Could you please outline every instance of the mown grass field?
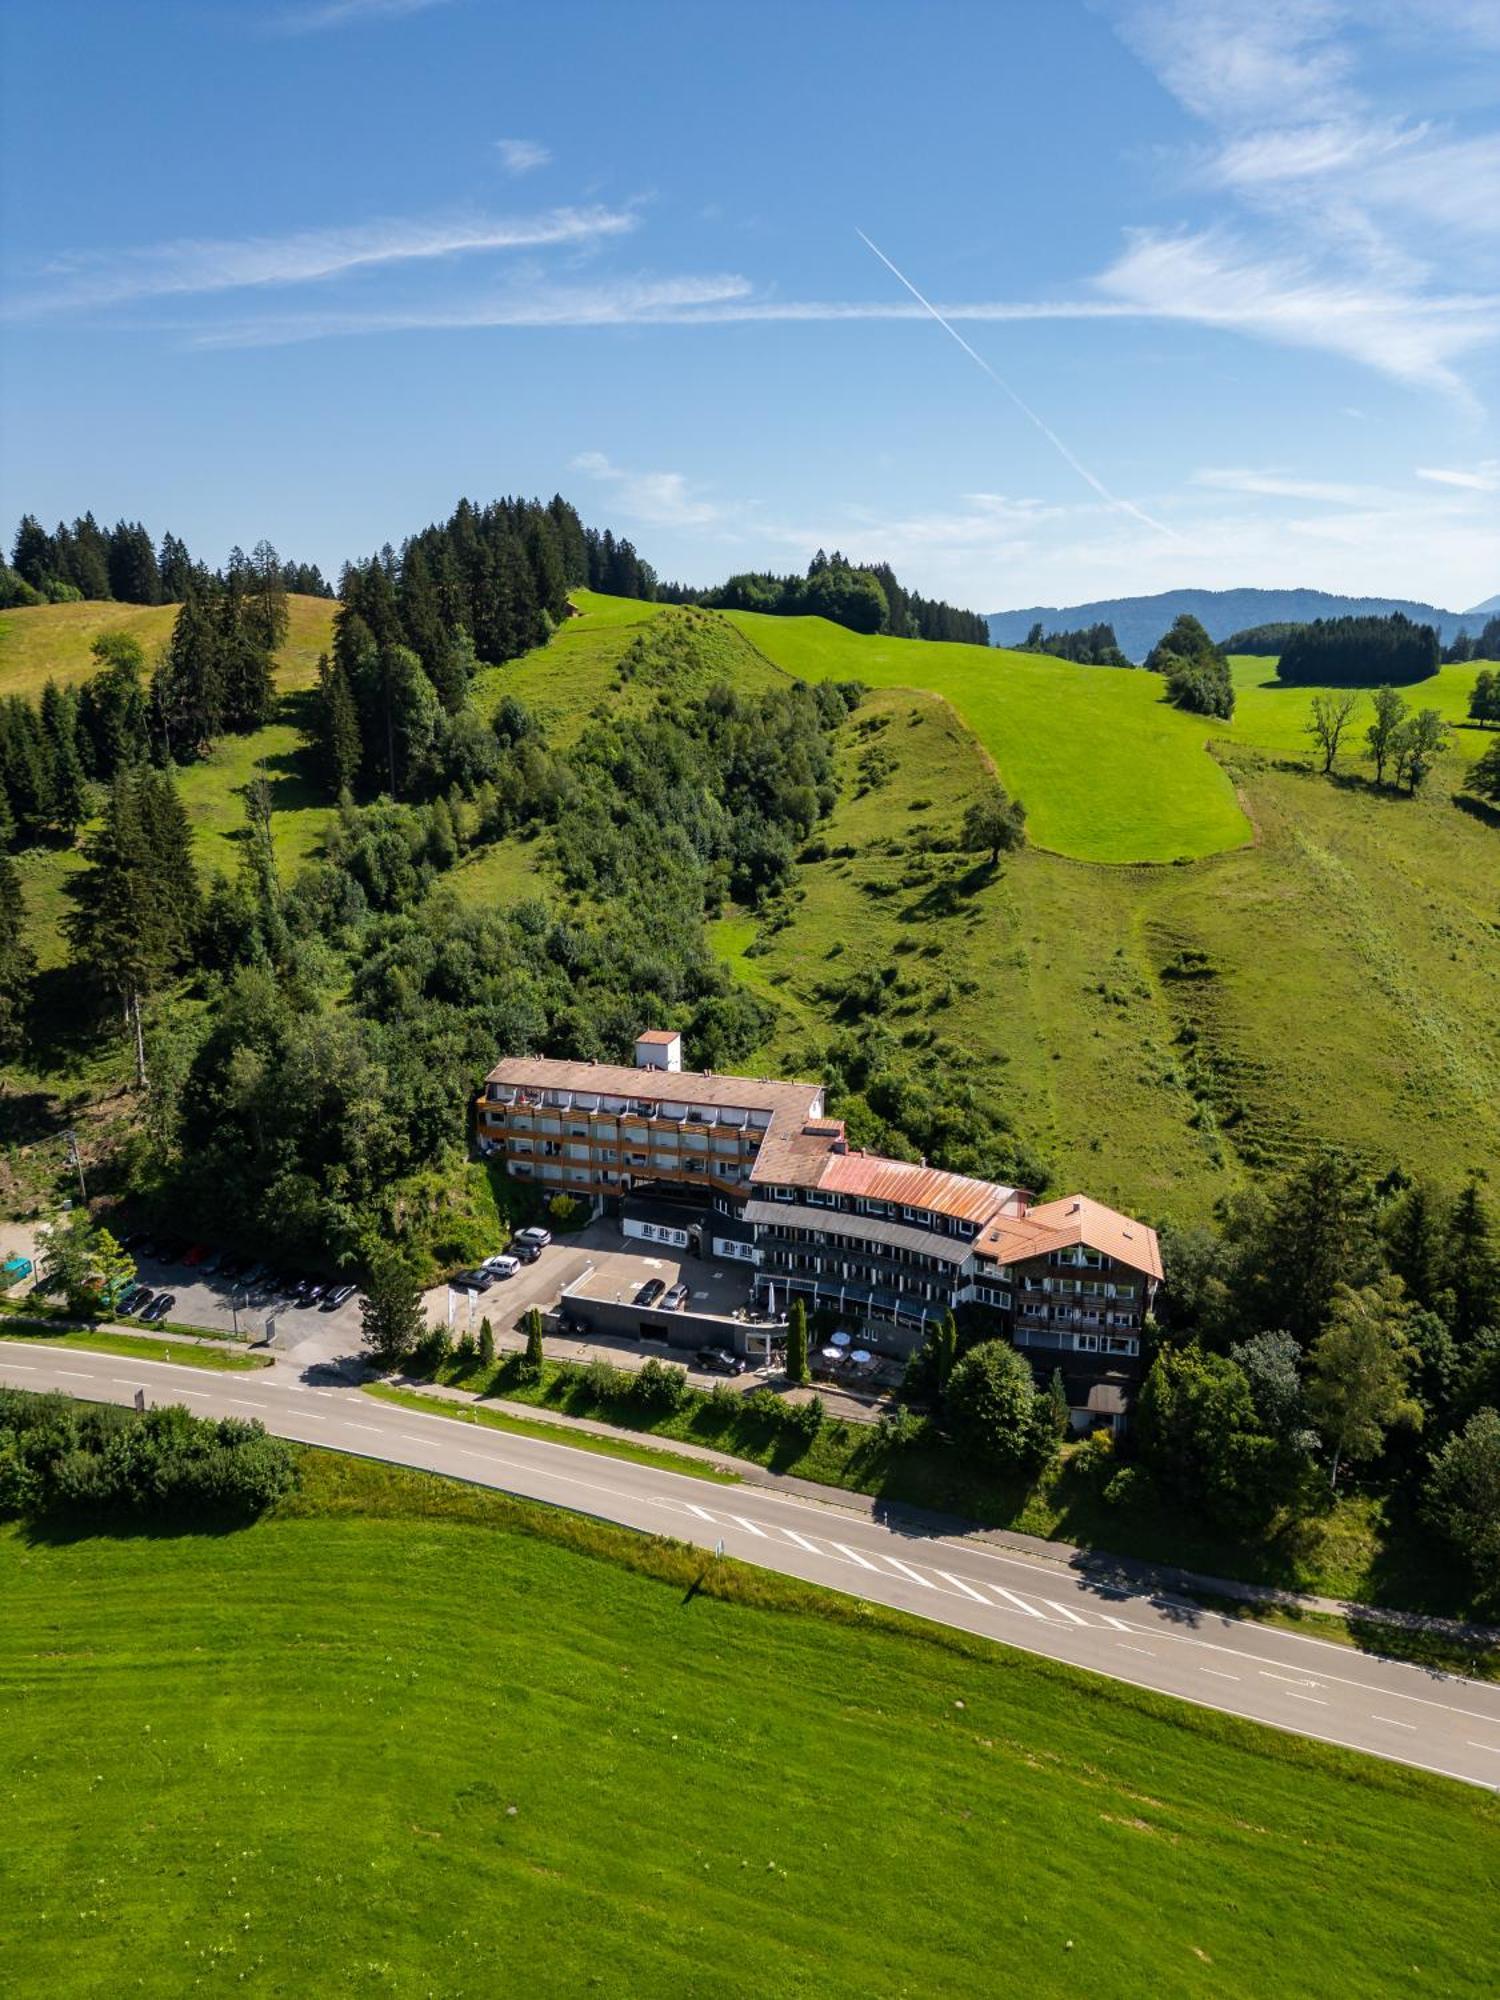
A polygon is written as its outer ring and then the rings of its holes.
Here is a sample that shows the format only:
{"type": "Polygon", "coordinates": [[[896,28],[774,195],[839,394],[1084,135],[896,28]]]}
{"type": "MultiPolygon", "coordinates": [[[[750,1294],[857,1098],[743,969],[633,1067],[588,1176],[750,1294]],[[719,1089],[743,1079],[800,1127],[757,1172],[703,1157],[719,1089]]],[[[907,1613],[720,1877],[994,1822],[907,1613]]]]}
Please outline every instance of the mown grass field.
{"type": "MultiPolygon", "coordinates": [[[[148,607],[101,601],[38,606],[0,612],[0,694],[36,695],[49,678],[71,685],[99,670],[89,648],[102,631],[126,631],[142,644],[149,670],[170,638],[178,607],[174,604],[148,607]]],[[[288,637],[277,655],[277,685],[284,693],[314,685],[318,656],[330,647],[335,604],[330,600],[293,594],[288,596],[288,637]]]]}
{"type": "Polygon", "coordinates": [[[1024,1993],[1038,1996],[1488,1994],[1498,1973],[1491,1913],[1500,1890],[1500,1808],[1491,1796],[1195,1710],[747,1570],[425,1476],[305,1453],[303,1492],[262,1524],[231,1535],[0,1531],[0,1685],[5,1894],[0,1901],[0,1961],[16,1994],[172,1996],[201,1987],[263,1992],[836,1996],[1024,1993]]]}

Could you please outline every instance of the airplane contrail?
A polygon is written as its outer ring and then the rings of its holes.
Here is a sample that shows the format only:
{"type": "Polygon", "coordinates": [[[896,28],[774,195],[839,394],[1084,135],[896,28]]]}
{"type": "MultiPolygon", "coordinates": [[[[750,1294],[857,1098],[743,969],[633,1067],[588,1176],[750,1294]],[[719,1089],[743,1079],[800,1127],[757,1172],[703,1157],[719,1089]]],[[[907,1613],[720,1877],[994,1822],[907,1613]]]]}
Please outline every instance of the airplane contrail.
{"type": "Polygon", "coordinates": [[[1132,501],[1116,495],[1084,465],[1042,418],[964,338],[950,322],[918,289],[879,247],[856,225],[856,234],[918,302],[1043,435],[1064,460],[1106,503],[1131,515],[1155,531],[1175,540],[1179,538],[1171,528],[1153,517],[1132,501]]]}

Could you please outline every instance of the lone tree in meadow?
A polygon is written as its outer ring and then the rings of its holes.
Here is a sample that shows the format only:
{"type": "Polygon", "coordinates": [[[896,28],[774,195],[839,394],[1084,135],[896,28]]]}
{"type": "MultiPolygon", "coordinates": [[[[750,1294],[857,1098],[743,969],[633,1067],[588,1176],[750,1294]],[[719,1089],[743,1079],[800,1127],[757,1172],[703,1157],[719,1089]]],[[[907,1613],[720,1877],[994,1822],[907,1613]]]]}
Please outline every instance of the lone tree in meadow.
{"type": "Polygon", "coordinates": [[[1414,796],[1424,783],[1437,759],[1448,746],[1451,738],[1450,727],[1436,709],[1425,708],[1406,718],[1398,732],[1395,745],[1397,781],[1405,784],[1409,795],[1414,796]]]}
{"type": "Polygon", "coordinates": [[[1309,717],[1304,727],[1322,757],[1322,773],[1331,774],[1338,755],[1341,741],[1360,703],[1361,695],[1357,689],[1336,689],[1313,696],[1309,717]]]}
{"type": "Polygon", "coordinates": [[[1376,785],[1384,785],[1387,767],[1395,763],[1400,733],[1409,713],[1405,699],[1392,685],[1381,685],[1373,693],[1374,717],[1366,732],[1366,744],[1376,768],[1376,785]]]}
{"type": "Polygon", "coordinates": [[[1470,792],[1492,804],[1500,805],[1500,740],[1496,740],[1484,753],[1471,768],[1466,783],[1470,792]]]}
{"type": "Polygon", "coordinates": [[[792,1302],[789,1310],[786,1350],[786,1373],[789,1380],[796,1384],[806,1384],[810,1379],[808,1343],[808,1324],[805,1304],[799,1298],[792,1302]]]}
{"type": "Polygon", "coordinates": [[[1002,786],[994,781],[967,807],[963,820],[961,838],[966,852],[988,851],[992,867],[998,865],[1001,852],[1019,849],[1025,843],[1025,810],[1020,801],[1012,801],[1002,786]]]}

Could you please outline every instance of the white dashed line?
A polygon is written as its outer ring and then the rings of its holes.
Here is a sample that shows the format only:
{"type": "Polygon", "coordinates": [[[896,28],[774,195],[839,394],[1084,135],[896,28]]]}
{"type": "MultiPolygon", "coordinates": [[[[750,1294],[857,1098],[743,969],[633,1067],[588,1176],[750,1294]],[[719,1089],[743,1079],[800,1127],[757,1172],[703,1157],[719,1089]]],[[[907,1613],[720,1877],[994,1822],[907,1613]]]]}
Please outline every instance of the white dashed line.
{"type": "Polygon", "coordinates": [[[987,1584],[986,1588],[1007,1601],[1009,1605],[1027,1615],[1044,1621],[1044,1614],[1028,1601],[997,1584],[987,1584]]]}
{"type": "Polygon", "coordinates": [[[1218,1669],[1204,1667],[1199,1670],[1208,1675],[1232,1681],[1239,1681],[1241,1677],[1218,1669]]]}
{"type": "Polygon", "coordinates": [[[684,1503],[688,1511],[704,1521],[716,1525],[718,1518],[701,1507],[691,1503],[684,1503]]]}
{"type": "Polygon", "coordinates": [[[1329,1705],[1327,1701],[1321,1698],[1300,1693],[1288,1688],[1285,1692],[1287,1698],[1296,1699],[1315,1705],[1325,1706],[1329,1705]]]}
{"type": "Polygon", "coordinates": [[[859,1566],[868,1570],[878,1572],[878,1566],[849,1546],[835,1542],[829,1545],[859,1566]]]}
{"type": "Polygon", "coordinates": [[[1126,1650],[1148,1657],[1154,1657],[1154,1653],[1149,1649],[1123,1642],[1118,1642],[1121,1650],[1126,1650]]]}
{"type": "Polygon", "coordinates": [[[894,1556],[886,1555],[884,1560],[903,1575],[925,1588],[936,1589],[931,1579],[908,1566],[894,1556]]]}
{"type": "Polygon", "coordinates": [[[1372,1715],[1371,1719],[1386,1726],[1394,1727],[1402,1730],[1414,1732],[1416,1725],[1394,1719],[1376,1715],[1372,1715]]]}
{"type": "Polygon", "coordinates": [[[51,1372],[57,1376],[86,1381],[91,1380],[92,1376],[75,1371],[54,1368],[51,1372]]]}
{"type": "Polygon", "coordinates": [[[731,1516],[730,1518],[739,1526],[760,1539],[770,1539],[767,1531],[746,1517],[731,1516]]]}
{"type": "Polygon", "coordinates": [[[1485,1743],[1469,1739],[1467,1747],[1483,1750],[1500,1756],[1500,1745],[1485,1743]]]}
{"type": "MultiPolygon", "coordinates": [[[[346,1428],[372,1435],[385,1435],[379,1428],[356,1423],[348,1422],[346,1428]]],[[[473,1456],[480,1456],[480,1454],[469,1453],[473,1456]]]]}
{"type": "Polygon", "coordinates": [[[788,1538],[806,1551],[815,1555],[823,1555],[823,1551],[814,1543],[793,1530],[784,1528],[782,1531],[788,1538]]]}

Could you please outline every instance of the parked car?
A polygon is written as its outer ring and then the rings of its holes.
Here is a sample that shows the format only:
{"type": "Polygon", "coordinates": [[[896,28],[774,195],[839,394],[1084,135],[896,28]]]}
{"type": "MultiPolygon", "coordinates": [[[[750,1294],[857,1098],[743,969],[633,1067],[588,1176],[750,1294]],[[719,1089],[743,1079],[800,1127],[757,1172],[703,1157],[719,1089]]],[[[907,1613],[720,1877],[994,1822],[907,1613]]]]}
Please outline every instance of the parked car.
{"type": "Polygon", "coordinates": [[[674,1311],[683,1309],[688,1299],[688,1287],[680,1282],[671,1286],[662,1297],[661,1304],[663,1309],[674,1311]]]}
{"type": "Polygon", "coordinates": [[[634,1304],[639,1307],[650,1307],[662,1298],[667,1289],[665,1282],[659,1279],[651,1279],[641,1286],[635,1295],[634,1304]]]}
{"type": "Polygon", "coordinates": [[[522,1263],[529,1264],[536,1262],[541,1254],[541,1246],[516,1236],[508,1245],[506,1254],[513,1256],[522,1263]]]}
{"type": "Polygon", "coordinates": [[[705,1372],[729,1376],[736,1376],[746,1371],[748,1365],[744,1359],[725,1349],[708,1347],[698,1351],[695,1357],[696,1366],[705,1372]]]}
{"type": "Polygon", "coordinates": [[[0,1289],[8,1288],[31,1274],[33,1269],[32,1259],[16,1255],[8,1258],[0,1268],[0,1289]]]}
{"type": "Polygon", "coordinates": [[[500,1253],[484,1259],[481,1268],[490,1272],[498,1279],[507,1279],[514,1276],[520,1268],[520,1258],[509,1253],[500,1253]]]}
{"type": "Polygon", "coordinates": [[[144,1318],[147,1309],[153,1302],[156,1295],[148,1286],[138,1286],[132,1301],[125,1309],[132,1316],[144,1318]]]}
{"type": "Polygon", "coordinates": [[[322,1301],[321,1309],[325,1312],[335,1310],[343,1305],[354,1295],[356,1288],[354,1284],[346,1282],[331,1287],[326,1293],[322,1301]]]}
{"type": "Polygon", "coordinates": [[[447,1281],[452,1289],[482,1293],[487,1291],[495,1281],[495,1273],[483,1268],[479,1268],[459,1272],[447,1281]]]}
{"type": "Polygon", "coordinates": [[[320,1302],[328,1289],[323,1281],[308,1278],[301,1281],[296,1288],[292,1301],[293,1306],[298,1309],[310,1308],[320,1302]]]}
{"type": "Polygon", "coordinates": [[[142,1320],[151,1323],[157,1323],[166,1318],[177,1302],[174,1294],[164,1292],[157,1295],[150,1304],[140,1315],[142,1320]]]}
{"type": "Polygon", "coordinates": [[[539,1250],[548,1246],[552,1240],[551,1234],[547,1229],[537,1226],[529,1226],[516,1232],[517,1240],[532,1244],[539,1250]]]}

